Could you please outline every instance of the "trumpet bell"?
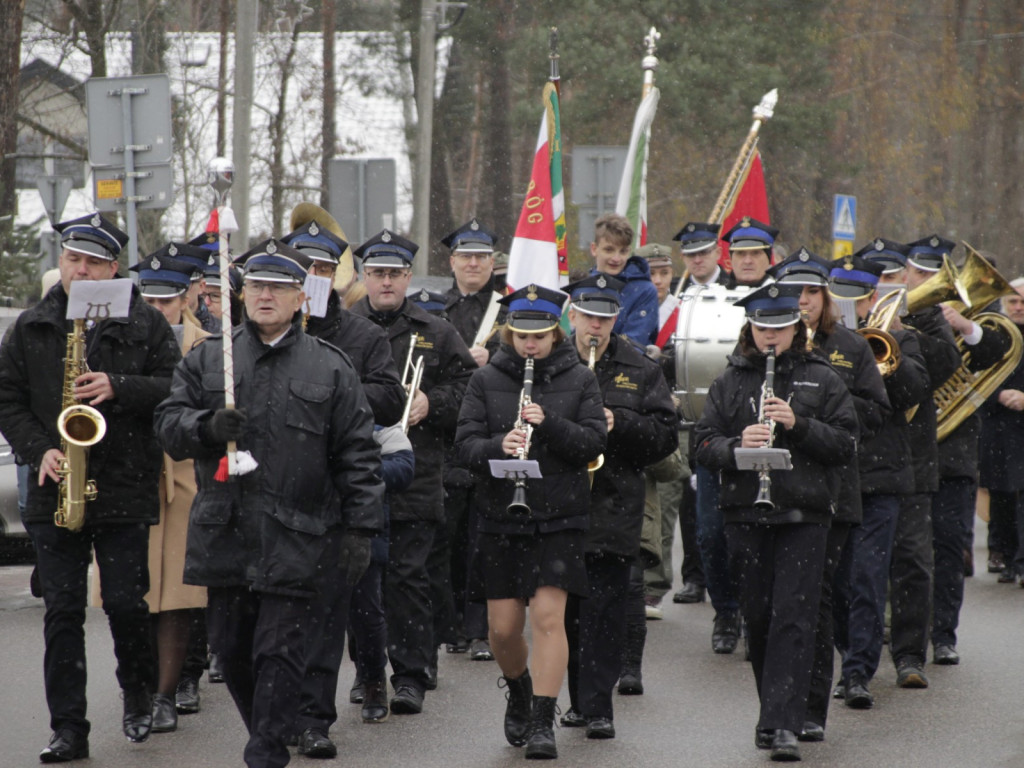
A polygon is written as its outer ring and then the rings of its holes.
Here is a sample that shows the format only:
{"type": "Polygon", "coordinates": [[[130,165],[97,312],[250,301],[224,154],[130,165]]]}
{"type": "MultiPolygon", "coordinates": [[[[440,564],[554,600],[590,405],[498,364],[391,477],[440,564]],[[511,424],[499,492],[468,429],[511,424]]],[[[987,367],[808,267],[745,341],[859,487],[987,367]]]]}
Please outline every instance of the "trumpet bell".
{"type": "MultiPolygon", "coordinates": [[[[320,206],[307,201],[303,201],[296,205],[291,214],[290,221],[290,231],[293,231],[312,221],[343,240],[348,240],[341,226],[331,214],[320,206]]],[[[340,257],[334,280],[334,289],[344,291],[351,283],[355,274],[354,265],[354,260],[351,247],[347,247],[340,257]]]]}

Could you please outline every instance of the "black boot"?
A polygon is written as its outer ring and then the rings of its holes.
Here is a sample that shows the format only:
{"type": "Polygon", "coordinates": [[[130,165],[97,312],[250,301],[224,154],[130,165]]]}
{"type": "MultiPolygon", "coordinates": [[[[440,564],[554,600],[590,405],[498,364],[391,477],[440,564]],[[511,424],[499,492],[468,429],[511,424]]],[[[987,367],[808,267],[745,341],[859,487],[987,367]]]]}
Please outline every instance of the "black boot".
{"type": "Polygon", "coordinates": [[[618,686],[619,695],[642,695],[644,691],[641,670],[642,660],[646,637],[646,625],[629,623],[626,628],[626,635],[622,658],[622,666],[618,686]]]}
{"type": "Polygon", "coordinates": [[[504,733],[507,740],[512,746],[522,747],[526,742],[531,720],[533,689],[528,668],[520,677],[513,679],[504,676],[500,679],[505,682],[507,704],[504,719],[504,733]]]}
{"type": "Polygon", "coordinates": [[[556,697],[533,696],[532,713],[526,744],[525,755],[526,759],[552,759],[557,758],[557,749],[553,729],[556,704],[556,697]]]}
{"type": "Polygon", "coordinates": [[[147,740],[151,731],[153,719],[153,707],[152,696],[147,689],[136,689],[130,691],[126,689],[123,693],[124,702],[123,731],[127,739],[134,743],[140,743],[147,740]]]}

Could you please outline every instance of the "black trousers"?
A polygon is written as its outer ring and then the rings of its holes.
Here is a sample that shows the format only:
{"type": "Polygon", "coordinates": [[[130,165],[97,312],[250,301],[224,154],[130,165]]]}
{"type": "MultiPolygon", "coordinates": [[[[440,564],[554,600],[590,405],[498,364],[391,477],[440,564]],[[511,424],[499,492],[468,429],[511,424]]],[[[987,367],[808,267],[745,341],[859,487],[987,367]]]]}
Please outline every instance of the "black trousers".
{"type": "Polygon", "coordinates": [[[436,645],[434,641],[434,614],[428,558],[434,551],[434,540],[439,524],[433,522],[392,520],[390,526],[389,558],[385,581],[384,599],[388,638],[388,655],[393,669],[392,686],[413,685],[422,692],[426,689],[428,669],[436,660],[436,645]]]}
{"type": "MultiPolygon", "coordinates": [[[[345,581],[345,571],[338,557],[324,557],[321,562],[317,580],[317,595],[309,600],[307,621],[305,674],[303,679],[301,698],[295,728],[298,735],[310,727],[326,733],[337,719],[336,700],[339,672],[344,653],[347,621],[352,590],[345,581]]],[[[330,530],[326,535],[328,552],[339,552],[343,530],[330,530]]]]}
{"type": "Polygon", "coordinates": [[[94,548],[101,581],[101,597],[112,635],[117,663],[116,675],[121,688],[126,691],[153,690],[155,664],[150,632],[149,608],[143,597],[149,589],[148,554],[149,527],[141,522],[136,524],[87,526],[75,533],[48,523],[28,523],[26,527],[36,549],[38,574],[45,604],[44,627],[44,681],[52,731],[65,728],[83,735],[89,734],[90,724],[86,717],[86,657],[84,625],[88,586],[88,569],[94,548]]]}
{"type": "Polygon", "coordinates": [[[924,665],[926,660],[932,604],[933,574],[934,568],[931,518],[932,494],[914,494],[900,497],[900,508],[893,545],[890,573],[891,630],[890,650],[894,663],[899,664],[904,658],[924,665]]]}
{"type": "Polygon", "coordinates": [[[955,645],[960,609],[963,601],[964,581],[963,551],[971,543],[971,529],[974,513],[975,482],[968,478],[942,478],[937,496],[934,500],[932,512],[934,556],[934,598],[932,634],[931,638],[934,645],[955,645]]]}
{"type": "Polygon", "coordinates": [[[626,617],[630,580],[631,559],[620,555],[597,553],[586,553],[585,558],[590,597],[584,598],[569,593],[566,610],[565,621],[569,647],[568,682],[571,706],[586,718],[603,717],[613,719],[612,693],[620,673],[625,637],[626,617]]]}
{"type": "Polygon", "coordinates": [[[805,719],[823,727],[826,725],[833,679],[835,638],[834,601],[833,597],[835,577],[852,525],[844,522],[833,522],[828,531],[826,542],[825,560],[815,635],[814,659],[805,719]]]}
{"type": "MultiPolygon", "coordinates": [[[[476,488],[445,486],[445,515],[451,553],[450,568],[452,597],[454,608],[454,635],[470,639],[488,638],[486,603],[467,601],[467,583],[471,576],[469,569],[477,534],[477,516],[474,503],[476,488]]],[[[444,637],[439,637],[438,642],[445,642],[444,637]]]]}
{"type": "Polygon", "coordinates": [[[357,678],[364,682],[383,681],[387,659],[387,627],[383,599],[384,562],[372,561],[353,590],[349,610],[349,654],[355,665],[357,678]]]}
{"type": "Polygon", "coordinates": [[[761,729],[783,729],[799,732],[804,724],[815,653],[815,633],[819,612],[828,528],[822,525],[804,524],[763,525],[727,523],[724,528],[739,589],[740,608],[748,626],[750,656],[760,703],[760,715],[757,727],[761,729]]]}
{"type": "Polygon", "coordinates": [[[1003,554],[1006,565],[1012,565],[1018,553],[1018,508],[1020,504],[1021,491],[1002,491],[990,490],[990,517],[988,529],[988,550],[1003,554]]]}
{"type": "Polygon", "coordinates": [[[226,685],[249,732],[249,739],[244,751],[244,759],[248,768],[281,768],[289,762],[287,742],[293,733],[300,699],[305,665],[305,637],[309,614],[309,600],[259,592],[240,587],[208,587],[208,631],[211,648],[221,659],[226,685]]]}
{"type": "Polygon", "coordinates": [[[679,512],[679,523],[682,541],[683,555],[681,569],[681,576],[684,584],[694,584],[704,587],[706,582],[697,533],[696,491],[686,479],[683,483],[683,490],[679,512]]]}
{"type": "Polygon", "coordinates": [[[181,671],[181,678],[199,681],[208,665],[208,643],[205,608],[188,609],[189,619],[189,636],[185,659],[181,671]]]}

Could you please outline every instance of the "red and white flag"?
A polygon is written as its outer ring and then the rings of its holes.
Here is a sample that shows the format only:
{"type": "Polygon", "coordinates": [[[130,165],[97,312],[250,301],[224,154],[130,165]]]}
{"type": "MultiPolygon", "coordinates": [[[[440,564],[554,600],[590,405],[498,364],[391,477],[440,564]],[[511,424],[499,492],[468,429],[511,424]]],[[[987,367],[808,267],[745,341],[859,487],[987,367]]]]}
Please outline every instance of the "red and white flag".
{"type": "Polygon", "coordinates": [[[634,230],[634,248],[647,244],[647,173],[651,127],[661,92],[654,86],[640,103],[634,120],[630,142],[617,197],[616,212],[628,219],[634,230]]]}

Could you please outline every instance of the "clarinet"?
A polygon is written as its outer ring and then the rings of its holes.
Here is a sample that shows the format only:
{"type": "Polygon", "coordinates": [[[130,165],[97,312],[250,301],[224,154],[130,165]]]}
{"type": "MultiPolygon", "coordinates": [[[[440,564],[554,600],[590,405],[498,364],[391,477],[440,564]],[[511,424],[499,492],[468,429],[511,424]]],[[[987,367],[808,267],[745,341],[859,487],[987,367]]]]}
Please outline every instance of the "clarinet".
{"type": "MultiPolygon", "coordinates": [[[[765,377],[762,387],[758,424],[767,424],[769,428],[769,437],[765,447],[773,448],[775,422],[765,416],[765,407],[767,399],[774,397],[775,353],[775,347],[767,347],[765,377]]],[[[770,471],[762,468],[759,472],[759,485],[758,494],[754,504],[755,508],[765,512],[770,512],[775,506],[770,497],[771,491],[771,482],[770,471]]]]}
{"type": "MultiPolygon", "coordinates": [[[[533,426],[523,418],[522,413],[523,408],[532,403],[532,390],[534,375],[534,357],[527,357],[524,366],[524,379],[519,402],[519,414],[515,425],[515,429],[526,432],[525,443],[516,450],[516,458],[522,460],[528,459],[533,426]]],[[[514,482],[514,489],[512,502],[507,507],[508,512],[530,516],[531,510],[526,499],[526,477],[517,477],[514,482]]]]}

